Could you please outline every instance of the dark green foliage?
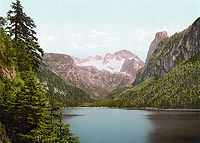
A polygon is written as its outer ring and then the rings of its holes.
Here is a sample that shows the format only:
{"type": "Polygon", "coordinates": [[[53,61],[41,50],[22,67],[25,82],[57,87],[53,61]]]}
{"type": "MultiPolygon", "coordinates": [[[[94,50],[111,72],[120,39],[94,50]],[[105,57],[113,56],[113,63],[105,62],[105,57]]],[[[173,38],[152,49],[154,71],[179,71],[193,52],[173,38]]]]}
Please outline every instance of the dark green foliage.
{"type": "Polygon", "coordinates": [[[11,143],[10,139],[7,137],[4,125],[2,125],[1,121],[0,123],[0,143],[11,143]]]}
{"type": "Polygon", "coordinates": [[[9,37],[4,33],[2,29],[0,29],[0,67],[3,68],[3,66],[9,68],[7,67],[12,67],[10,66],[14,63],[13,59],[14,61],[15,53],[17,52],[13,51],[13,45],[11,41],[10,37],[9,37]]]}
{"type": "Polygon", "coordinates": [[[132,87],[120,87],[122,88],[117,88],[111,92],[107,95],[106,99],[112,99],[118,96],[120,95],[118,94],[120,94],[124,91],[131,88],[132,87]]]}
{"type": "Polygon", "coordinates": [[[49,70],[47,66],[43,64],[41,64],[40,69],[38,73],[38,76],[41,82],[44,83],[45,87],[47,90],[47,97],[51,99],[54,99],[60,102],[62,107],[76,107],[88,102],[93,102],[93,99],[84,91],[74,86],[69,82],[56,75],[56,74],[49,70]]]}
{"type": "Polygon", "coordinates": [[[39,67],[39,64],[42,58],[40,57],[43,55],[43,51],[40,47],[38,43],[38,39],[36,37],[36,33],[34,30],[36,27],[33,20],[23,12],[23,8],[19,0],[16,0],[16,3],[12,3],[11,8],[13,9],[8,12],[8,20],[9,24],[6,28],[6,30],[9,34],[10,36],[13,40],[14,46],[16,49],[17,55],[16,53],[18,68],[21,71],[28,70],[31,68],[35,71],[37,71],[39,67]]]}
{"type": "Polygon", "coordinates": [[[6,21],[3,17],[1,17],[0,15],[0,29],[3,30],[4,25],[5,27],[6,21]]]}
{"type": "Polygon", "coordinates": [[[38,70],[42,52],[37,42],[37,38],[34,37],[35,33],[33,29],[35,26],[32,20],[23,13],[22,8],[19,0],[11,6],[15,11],[8,11],[8,18],[10,22],[10,28],[8,25],[7,29],[10,35],[6,35],[4,30],[0,27],[0,142],[10,143],[10,139],[14,143],[65,143],[69,142],[74,143],[79,143],[78,137],[73,137],[69,130],[68,125],[58,124],[53,120],[60,115],[60,105],[55,101],[50,98],[48,99],[46,96],[46,91],[43,86],[43,85],[39,80],[35,71],[38,70]],[[63,127],[62,130],[58,130],[60,126],[63,127]]]}
{"type": "Polygon", "coordinates": [[[73,137],[73,136],[72,132],[71,134],[69,129],[70,125],[69,124],[65,124],[62,122],[63,116],[63,111],[60,111],[58,116],[57,117],[58,120],[56,124],[57,128],[58,137],[58,141],[63,142],[63,143],[67,141],[70,141],[70,143],[81,143],[78,141],[78,137],[73,137]]]}
{"type": "Polygon", "coordinates": [[[200,108],[200,64],[199,55],[197,54],[188,61],[183,62],[176,67],[170,72],[166,74],[162,77],[157,79],[151,78],[145,81],[137,86],[122,92],[122,93],[115,97],[115,98],[100,102],[98,102],[90,106],[97,106],[120,107],[144,107],[167,108],[200,108]]]}

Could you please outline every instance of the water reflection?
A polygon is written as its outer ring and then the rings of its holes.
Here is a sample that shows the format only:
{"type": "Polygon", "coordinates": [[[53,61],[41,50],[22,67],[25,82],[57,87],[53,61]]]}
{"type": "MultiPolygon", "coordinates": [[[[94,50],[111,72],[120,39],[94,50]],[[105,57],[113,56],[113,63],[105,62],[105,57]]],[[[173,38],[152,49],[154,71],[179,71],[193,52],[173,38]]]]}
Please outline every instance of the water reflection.
{"type": "Polygon", "coordinates": [[[200,113],[182,112],[152,112],[152,114],[148,115],[148,118],[151,122],[153,126],[153,128],[150,132],[147,139],[149,143],[200,143],[200,113]]]}

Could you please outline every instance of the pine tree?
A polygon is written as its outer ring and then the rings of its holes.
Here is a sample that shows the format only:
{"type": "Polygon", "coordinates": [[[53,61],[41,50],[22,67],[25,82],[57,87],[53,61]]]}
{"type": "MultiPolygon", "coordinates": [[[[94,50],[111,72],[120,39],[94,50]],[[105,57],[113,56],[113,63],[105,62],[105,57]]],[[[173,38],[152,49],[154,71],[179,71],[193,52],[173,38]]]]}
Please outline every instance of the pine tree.
{"type": "Polygon", "coordinates": [[[8,110],[10,114],[9,118],[10,122],[5,124],[9,129],[8,133],[12,141],[17,143],[36,142],[42,140],[50,140],[52,135],[53,136],[57,136],[55,134],[51,132],[50,116],[49,115],[48,111],[47,100],[45,94],[45,92],[42,85],[38,80],[35,73],[32,71],[25,71],[20,74],[21,76],[21,83],[19,84],[15,82],[14,87],[18,86],[18,90],[15,90],[15,97],[14,102],[12,99],[12,109],[8,110]]]}
{"type": "Polygon", "coordinates": [[[23,12],[23,8],[20,2],[20,0],[16,0],[16,3],[13,2],[11,6],[12,10],[9,11],[7,17],[8,15],[8,21],[9,25],[6,28],[6,29],[10,36],[13,40],[14,46],[16,48],[17,52],[17,61],[19,69],[19,71],[23,71],[28,70],[31,68],[35,71],[37,71],[39,67],[40,62],[44,53],[42,49],[40,47],[38,43],[38,40],[36,36],[36,32],[34,30],[36,27],[33,20],[23,12]]]}
{"type": "Polygon", "coordinates": [[[6,21],[3,17],[2,17],[0,15],[0,29],[4,30],[3,29],[4,25],[5,27],[6,21]]]}

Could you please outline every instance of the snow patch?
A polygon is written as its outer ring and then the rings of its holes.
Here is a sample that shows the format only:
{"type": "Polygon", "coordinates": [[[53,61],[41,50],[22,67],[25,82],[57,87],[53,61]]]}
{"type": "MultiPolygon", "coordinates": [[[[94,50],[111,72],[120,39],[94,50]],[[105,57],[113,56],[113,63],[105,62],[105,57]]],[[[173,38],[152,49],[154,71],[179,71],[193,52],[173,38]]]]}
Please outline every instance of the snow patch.
{"type": "Polygon", "coordinates": [[[94,66],[98,69],[102,71],[103,70],[109,71],[109,72],[113,73],[120,72],[120,70],[125,60],[126,59],[122,59],[121,61],[113,59],[110,59],[108,63],[104,63],[103,60],[103,59],[99,60],[90,60],[86,62],[82,63],[79,63],[75,62],[77,66],[94,66]]]}

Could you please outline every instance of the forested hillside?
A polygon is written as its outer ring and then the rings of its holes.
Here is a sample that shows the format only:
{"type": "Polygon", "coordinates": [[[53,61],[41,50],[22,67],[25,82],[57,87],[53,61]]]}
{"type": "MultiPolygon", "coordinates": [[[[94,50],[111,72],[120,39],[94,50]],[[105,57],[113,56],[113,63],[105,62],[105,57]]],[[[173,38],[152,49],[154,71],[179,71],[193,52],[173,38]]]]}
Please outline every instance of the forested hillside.
{"type": "Polygon", "coordinates": [[[37,40],[36,33],[34,30],[36,26],[31,18],[25,14],[19,0],[15,0],[17,1],[11,5],[11,10],[8,12],[7,19],[0,17],[0,110],[0,142],[9,143],[9,142],[18,143],[57,143],[55,142],[64,143],[68,142],[77,143],[79,142],[78,138],[73,136],[70,132],[68,123],[65,125],[61,122],[62,118],[62,112],[59,104],[56,100],[52,100],[46,96],[46,91],[43,85],[39,80],[36,73],[38,73],[43,53],[43,51],[40,47],[37,40]],[[55,117],[59,119],[59,122],[54,122],[55,117]]]}
{"type": "Polygon", "coordinates": [[[115,98],[112,98],[102,102],[97,102],[94,106],[118,107],[144,107],[167,108],[200,108],[200,58],[197,59],[200,55],[195,55],[196,59],[195,61],[191,59],[190,61],[184,62],[179,65],[170,72],[166,74],[161,78],[157,79],[158,78],[151,78],[136,86],[131,89],[126,90],[122,92],[119,92],[115,98]]]}
{"type": "Polygon", "coordinates": [[[200,40],[199,42],[200,36],[200,18],[197,18],[193,24],[186,29],[181,32],[175,34],[168,38],[166,38],[159,43],[152,54],[149,58],[149,60],[145,63],[146,65],[144,69],[137,73],[136,79],[133,84],[137,85],[142,82],[151,77],[156,76],[162,77],[164,74],[170,71],[176,66],[182,62],[182,61],[187,60],[193,56],[198,53],[200,53],[200,40]]]}
{"type": "Polygon", "coordinates": [[[200,108],[200,49],[198,45],[199,41],[199,36],[200,30],[198,26],[200,23],[199,17],[189,28],[168,38],[167,38],[160,42],[152,55],[149,59],[147,67],[139,72],[136,83],[138,85],[126,90],[115,90],[107,100],[93,104],[92,106],[124,107],[144,107],[167,108],[200,108]],[[194,35],[190,34],[193,33],[194,35]]]}

